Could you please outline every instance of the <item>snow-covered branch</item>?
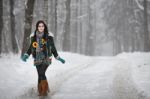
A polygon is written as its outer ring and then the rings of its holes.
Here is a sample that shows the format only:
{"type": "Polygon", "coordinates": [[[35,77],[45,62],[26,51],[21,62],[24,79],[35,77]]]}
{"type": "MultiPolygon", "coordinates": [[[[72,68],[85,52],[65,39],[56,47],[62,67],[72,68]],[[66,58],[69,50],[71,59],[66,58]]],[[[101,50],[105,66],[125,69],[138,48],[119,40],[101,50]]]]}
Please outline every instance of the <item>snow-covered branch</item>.
{"type": "Polygon", "coordinates": [[[144,7],[140,4],[138,0],[135,0],[135,2],[136,2],[138,7],[142,10],[144,10],[144,7]]]}

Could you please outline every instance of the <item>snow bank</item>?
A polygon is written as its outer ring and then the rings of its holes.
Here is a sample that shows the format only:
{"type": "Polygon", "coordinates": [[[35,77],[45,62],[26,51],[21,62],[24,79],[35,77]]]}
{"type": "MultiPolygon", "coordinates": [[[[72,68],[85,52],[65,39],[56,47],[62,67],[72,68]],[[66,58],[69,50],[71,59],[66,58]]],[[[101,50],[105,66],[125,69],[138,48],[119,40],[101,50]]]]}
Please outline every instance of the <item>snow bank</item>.
{"type": "Polygon", "coordinates": [[[150,91],[150,53],[143,53],[139,52],[136,52],[132,53],[124,53],[117,55],[117,57],[125,60],[131,63],[132,77],[134,82],[139,94],[141,95],[140,98],[141,99],[149,99],[150,97],[150,93],[149,95],[150,91]]]}

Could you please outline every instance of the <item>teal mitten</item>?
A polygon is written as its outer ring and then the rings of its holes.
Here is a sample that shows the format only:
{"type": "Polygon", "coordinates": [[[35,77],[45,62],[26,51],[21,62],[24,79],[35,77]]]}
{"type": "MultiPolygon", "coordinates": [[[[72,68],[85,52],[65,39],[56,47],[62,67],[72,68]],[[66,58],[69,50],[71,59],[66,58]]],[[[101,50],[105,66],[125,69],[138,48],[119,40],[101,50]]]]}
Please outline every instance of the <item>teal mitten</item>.
{"type": "Polygon", "coordinates": [[[21,58],[25,63],[29,57],[30,56],[26,53],[22,55],[21,58]]]}
{"type": "Polygon", "coordinates": [[[65,62],[65,60],[60,57],[58,57],[57,60],[58,60],[64,64],[65,62]]]}

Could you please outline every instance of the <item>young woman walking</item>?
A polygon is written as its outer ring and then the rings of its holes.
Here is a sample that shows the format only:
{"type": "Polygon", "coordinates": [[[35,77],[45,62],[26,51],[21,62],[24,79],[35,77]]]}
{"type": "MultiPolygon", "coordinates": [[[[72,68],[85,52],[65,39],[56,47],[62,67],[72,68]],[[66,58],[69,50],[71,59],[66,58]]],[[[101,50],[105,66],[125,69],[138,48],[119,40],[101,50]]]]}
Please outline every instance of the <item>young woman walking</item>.
{"type": "Polygon", "coordinates": [[[40,96],[45,96],[49,90],[47,79],[45,73],[48,67],[51,63],[52,57],[52,53],[56,59],[63,63],[65,63],[65,60],[61,58],[58,54],[56,49],[55,46],[53,39],[53,34],[48,32],[47,26],[44,22],[44,21],[41,20],[36,23],[36,28],[34,32],[30,35],[31,41],[30,46],[26,53],[24,53],[21,57],[22,60],[26,62],[30,55],[31,53],[34,59],[34,67],[35,65],[37,70],[38,76],[38,91],[40,96]]]}

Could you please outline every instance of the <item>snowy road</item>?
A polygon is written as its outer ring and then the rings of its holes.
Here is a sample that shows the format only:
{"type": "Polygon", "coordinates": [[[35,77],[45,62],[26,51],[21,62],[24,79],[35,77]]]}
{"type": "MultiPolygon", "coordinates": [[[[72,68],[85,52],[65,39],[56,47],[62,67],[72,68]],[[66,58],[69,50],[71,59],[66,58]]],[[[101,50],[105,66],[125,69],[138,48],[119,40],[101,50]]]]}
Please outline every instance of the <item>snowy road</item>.
{"type": "Polygon", "coordinates": [[[112,92],[111,88],[113,77],[113,70],[114,62],[111,61],[116,61],[112,59],[100,59],[96,58],[95,60],[94,58],[92,64],[89,64],[89,66],[85,68],[84,69],[79,71],[79,73],[75,75],[71,78],[69,79],[65,82],[63,84],[60,88],[58,92],[51,98],[54,99],[88,99],[110,99],[108,98],[112,97],[112,92]],[[109,62],[105,62],[108,61],[109,60],[109,62]]]}
{"type": "MultiPolygon", "coordinates": [[[[48,69],[46,74],[49,82],[51,92],[48,97],[43,98],[46,99],[150,99],[149,95],[148,94],[150,91],[148,88],[150,88],[150,84],[149,80],[150,74],[148,70],[146,73],[146,69],[149,69],[150,62],[149,61],[150,55],[147,55],[147,60],[138,57],[137,59],[133,59],[133,57],[137,57],[135,53],[135,55],[123,55],[123,59],[121,55],[116,57],[84,57],[86,56],[68,54],[64,53],[66,57],[67,61],[68,62],[64,65],[63,65],[56,61],[55,60],[51,67],[48,67],[51,69],[48,69]],[[143,80],[141,85],[139,79],[143,80]],[[142,77],[138,75],[143,73],[142,77]],[[145,86],[147,87],[143,87],[143,83],[145,86]],[[76,58],[79,57],[81,58],[76,58]],[[76,60],[71,60],[74,59],[76,60]],[[145,89],[147,88],[148,90],[145,89]]],[[[16,77],[14,78],[19,78],[19,75],[20,76],[24,75],[24,78],[21,79],[21,78],[16,81],[17,85],[15,85],[15,81],[13,80],[13,76],[12,75],[12,79],[5,79],[2,74],[0,77],[4,79],[2,83],[0,80],[0,84],[3,84],[4,82],[9,80],[14,82],[12,86],[11,87],[10,82],[5,83],[9,85],[8,88],[1,86],[0,92],[3,93],[0,97],[3,98],[8,99],[12,99],[13,96],[14,98],[15,99],[42,99],[37,96],[37,90],[36,85],[37,83],[36,78],[37,80],[36,70],[33,69],[33,67],[22,66],[21,68],[16,68],[15,65],[19,64],[17,67],[21,65],[23,63],[19,61],[20,62],[14,63],[13,69],[16,71],[16,77]],[[8,91],[10,91],[10,97],[4,94],[8,91]],[[17,86],[18,86],[15,91],[11,91],[17,86]],[[21,85],[23,82],[23,86],[21,85]],[[16,94],[19,93],[18,95],[16,94]]],[[[32,61],[31,60],[25,65],[31,65],[32,61]]],[[[146,58],[146,53],[142,56],[146,58]]],[[[5,71],[6,73],[5,68],[1,69],[5,71]]],[[[7,66],[8,63],[3,64],[7,66]]],[[[4,58],[3,61],[5,60],[4,58]]]]}
{"type": "Polygon", "coordinates": [[[121,59],[107,58],[96,58],[98,59],[94,59],[93,64],[82,70],[67,81],[63,83],[59,90],[51,99],[141,99],[134,85],[132,78],[131,66],[129,62],[126,61],[121,59]]]}

